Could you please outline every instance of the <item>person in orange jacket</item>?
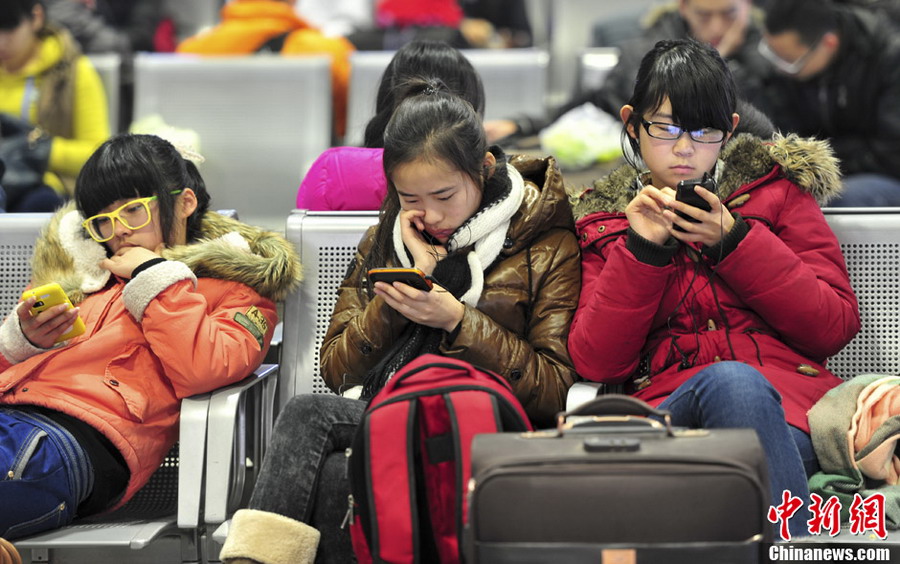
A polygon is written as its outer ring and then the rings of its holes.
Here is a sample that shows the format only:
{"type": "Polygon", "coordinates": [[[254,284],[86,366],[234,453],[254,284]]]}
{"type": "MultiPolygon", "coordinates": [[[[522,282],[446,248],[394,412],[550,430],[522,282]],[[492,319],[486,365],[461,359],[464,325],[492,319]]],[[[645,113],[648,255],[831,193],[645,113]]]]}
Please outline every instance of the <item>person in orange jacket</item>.
{"type": "Polygon", "coordinates": [[[259,52],[277,52],[283,55],[301,55],[324,54],[331,56],[334,126],[336,136],[343,136],[345,126],[347,91],[350,73],[349,56],[355,49],[349,41],[342,37],[327,37],[297,15],[294,9],[295,0],[232,0],[221,9],[221,21],[217,26],[186,39],[178,45],[176,52],[209,55],[248,54],[259,52]]]}
{"type": "Polygon", "coordinates": [[[36,243],[32,271],[32,286],[58,282],[76,307],[56,306],[33,316],[34,295],[21,301],[0,327],[0,466],[5,476],[0,482],[0,538],[13,539],[68,524],[75,516],[86,516],[122,506],[146,483],[177,439],[181,399],[242,380],[264,360],[278,318],[275,303],[296,283],[301,269],[292,245],[282,237],[209,211],[210,196],[195,166],[167,141],[151,135],[119,135],[106,142],[89,158],[77,180],[74,203],[58,211],[36,243]],[[57,339],[68,332],[79,315],[87,331],[56,345],[57,339]]]}

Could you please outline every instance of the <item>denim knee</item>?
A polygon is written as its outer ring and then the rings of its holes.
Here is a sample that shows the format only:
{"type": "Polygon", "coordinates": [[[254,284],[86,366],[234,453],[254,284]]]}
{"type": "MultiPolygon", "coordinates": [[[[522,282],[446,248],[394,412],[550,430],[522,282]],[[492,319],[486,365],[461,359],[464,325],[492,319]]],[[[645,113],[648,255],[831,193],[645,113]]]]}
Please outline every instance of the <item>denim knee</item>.
{"type": "Polygon", "coordinates": [[[278,418],[279,422],[286,421],[290,421],[292,425],[308,420],[313,417],[317,417],[321,412],[319,394],[303,394],[292,397],[286,404],[278,418]]]}
{"type": "Polygon", "coordinates": [[[352,401],[337,395],[329,394],[301,394],[291,398],[285,406],[278,418],[280,425],[288,425],[292,428],[307,428],[311,424],[324,421],[329,421],[339,416],[343,413],[346,402],[352,401]]]}
{"type": "Polygon", "coordinates": [[[722,361],[714,364],[700,371],[689,381],[695,389],[702,389],[709,393],[715,394],[718,401],[732,405],[741,405],[756,406],[773,400],[780,405],[781,401],[781,396],[768,380],[755,368],[742,362],[732,361],[722,361]]]}

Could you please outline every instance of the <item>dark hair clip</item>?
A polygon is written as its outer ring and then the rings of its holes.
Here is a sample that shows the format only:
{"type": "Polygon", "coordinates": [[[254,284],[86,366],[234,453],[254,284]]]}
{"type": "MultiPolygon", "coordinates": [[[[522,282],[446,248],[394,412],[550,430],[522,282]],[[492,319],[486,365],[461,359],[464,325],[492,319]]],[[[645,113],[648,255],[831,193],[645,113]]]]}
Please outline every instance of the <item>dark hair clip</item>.
{"type": "Polygon", "coordinates": [[[429,85],[424,89],[423,94],[426,95],[434,95],[437,93],[437,89],[433,86],[429,85]]]}

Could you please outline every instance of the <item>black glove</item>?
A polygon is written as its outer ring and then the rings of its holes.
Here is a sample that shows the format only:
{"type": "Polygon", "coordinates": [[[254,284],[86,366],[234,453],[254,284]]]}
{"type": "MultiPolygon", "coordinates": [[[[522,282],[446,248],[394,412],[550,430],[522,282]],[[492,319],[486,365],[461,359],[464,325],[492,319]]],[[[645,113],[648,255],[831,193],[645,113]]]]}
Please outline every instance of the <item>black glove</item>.
{"type": "Polygon", "coordinates": [[[34,127],[31,123],[27,121],[7,113],[0,113],[0,138],[6,139],[28,134],[34,127]]]}
{"type": "Polygon", "coordinates": [[[11,208],[21,195],[33,188],[43,185],[43,177],[47,169],[53,139],[46,135],[39,129],[24,121],[0,112],[0,159],[4,162],[6,169],[2,179],[2,184],[8,199],[7,205],[11,208]]]}

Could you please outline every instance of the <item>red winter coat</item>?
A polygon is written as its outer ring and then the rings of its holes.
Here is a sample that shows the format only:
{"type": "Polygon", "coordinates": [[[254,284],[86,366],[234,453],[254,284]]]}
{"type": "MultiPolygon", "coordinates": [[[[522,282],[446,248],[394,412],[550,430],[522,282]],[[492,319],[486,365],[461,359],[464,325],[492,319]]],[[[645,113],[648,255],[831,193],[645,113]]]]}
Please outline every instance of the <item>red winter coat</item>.
{"type": "Polygon", "coordinates": [[[694,262],[683,245],[669,264],[659,267],[639,262],[625,246],[628,223],[623,210],[633,196],[637,172],[625,166],[598,183],[575,207],[582,254],[583,290],[569,336],[568,348],[579,374],[589,380],[610,383],[627,382],[628,392],[656,406],[688,379],[717,360],[739,360],[758,368],[781,394],[787,422],[808,432],[807,411],[828,390],[841,382],[824,367],[827,358],[841,350],[860,329],[858,307],[837,240],[826,222],[817,201],[827,201],[841,188],[837,165],[826,143],[792,136],[765,143],[750,136],[740,136],[726,146],[720,162],[719,195],[733,213],[740,214],[750,227],[748,235],[719,264],[705,256],[694,262]],[[633,378],[649,373],[651,384],[637,391],[632,384],[633,378]],[[695,276],[700,264],[709,268],[695,276]]]}

